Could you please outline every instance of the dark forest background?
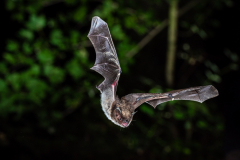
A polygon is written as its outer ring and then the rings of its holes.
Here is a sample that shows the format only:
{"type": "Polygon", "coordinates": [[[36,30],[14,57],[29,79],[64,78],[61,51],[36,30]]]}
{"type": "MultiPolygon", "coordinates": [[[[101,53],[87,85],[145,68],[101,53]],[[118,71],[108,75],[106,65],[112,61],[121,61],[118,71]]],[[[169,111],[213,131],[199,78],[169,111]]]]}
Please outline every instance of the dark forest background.
{"type": "Polygon", "coordinates": [[[2,3],[3,18],[1,24],[2,32],[1,37],[2,41],[0,60],[0,159],[75,159],[129,159],[200,160],[222,160],[226,157],[230,160],[233,152],[240,149],[240,128],[239,117],[240,111],[239,100],[240,80],[239,76],[240,30],[239,12],[240,8],[238,0],[153,0],[149,1],[143,0],[34,0],[7,0],[2,3]],[[123,72],[118,85],[118,93],[120,97],[133,92],[148,92],[159,93],[171,90],[212,84],[219,90],[220,96],[202,103],[187,101],[173,101],[159,105],[155,110],[150,106],[145,104],[138,108],[138,112],[130,126],[124,130],[107,119],[100,106],[100,93],[95,87],[103,81],[101,75],[89,69],[95,62],[95,50],[87,37],[93,16],[98,16],[108,23],[123,72]],[[170,43],[170,34],[176,39],[175,43],[170,43]],[[172,75],[168,69],[168,65],[174,68],[172,75]],[[170,13],[174,12],[178,14],[175,20],[170,13]],[[169,61],[167,57],[173,53],[173,60],[169,61]],[[178,32],[172,34],[170,25],[178,32]],[[176,50],[170,51],[173,46],[176,50]]]}

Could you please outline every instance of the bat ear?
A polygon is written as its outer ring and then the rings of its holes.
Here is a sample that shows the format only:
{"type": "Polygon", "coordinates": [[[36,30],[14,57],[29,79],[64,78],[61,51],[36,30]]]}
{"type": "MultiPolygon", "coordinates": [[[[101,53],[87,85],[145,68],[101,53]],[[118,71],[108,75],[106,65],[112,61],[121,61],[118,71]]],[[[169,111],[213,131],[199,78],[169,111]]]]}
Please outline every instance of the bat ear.
{"type": "Polygon", "coordinates": [[[123,119],[121,117],[121,110],[118,108],[115,109],[114,117],[119,120],[123,119]]]}
{"type": "Polygon", "coordinates": [[[121,114],[121,109],[118,107],[115,109],[118,110],[121,114]]]}

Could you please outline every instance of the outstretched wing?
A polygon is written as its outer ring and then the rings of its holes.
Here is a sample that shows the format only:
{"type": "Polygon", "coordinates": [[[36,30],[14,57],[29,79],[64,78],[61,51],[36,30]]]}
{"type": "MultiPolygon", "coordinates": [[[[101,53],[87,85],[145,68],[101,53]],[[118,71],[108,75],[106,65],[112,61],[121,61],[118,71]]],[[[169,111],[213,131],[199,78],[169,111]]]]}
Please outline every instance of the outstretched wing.
{"type": "Polygon", "coordinates": [[[92,18],[92,21],[90,31],[88,35],[88,37],[91,41],[95,49],[96,55],[96,60],[94,66],[90,69],[94,70],[102,75],[105,79],[97,88],[98,89],[102,92],[110,87],[112,88],[113,96],[116,96],[116,93],[118,81],[121,73],[121,70],[119,62],[115,48],[109,31],[107,23],[105,22],[100,18],[96,16],[92,18]]]}
{"type": "Polygon", "coordinates": [[[143,103],[145,102],[149,104],[155,108],[158,105],[165,102],[175,100],[187,100],[196,101],[201,103],[211,98],[218,96],[218,92],[217,90],[214,86],[210,85],[206,86],[203,86],[193,87],[185,89],[175,90],[169,92],[163,93],[136,93],[130,94],[124,97],[123,98],[128,101],[132,105],[134,110],[143,103]]]}

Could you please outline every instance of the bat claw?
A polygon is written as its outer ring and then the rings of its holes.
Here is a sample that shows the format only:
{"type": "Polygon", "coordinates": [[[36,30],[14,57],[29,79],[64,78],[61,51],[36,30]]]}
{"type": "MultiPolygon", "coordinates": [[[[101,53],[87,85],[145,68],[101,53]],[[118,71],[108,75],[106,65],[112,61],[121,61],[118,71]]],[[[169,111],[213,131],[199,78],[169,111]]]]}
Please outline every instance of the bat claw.
{"type": "Polygon", "coordinates": [[[174,98],[170,92],[168,95],[168,97],[172,99],[173,102],[174,98]]]}

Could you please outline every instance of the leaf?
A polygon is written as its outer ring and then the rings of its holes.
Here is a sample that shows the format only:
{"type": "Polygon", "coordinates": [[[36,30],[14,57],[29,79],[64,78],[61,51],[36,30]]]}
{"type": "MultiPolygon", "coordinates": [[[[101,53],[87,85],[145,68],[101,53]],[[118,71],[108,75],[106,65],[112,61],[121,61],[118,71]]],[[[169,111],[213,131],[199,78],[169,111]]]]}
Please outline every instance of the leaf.
{"type": "Polygon", "coordinates": [[[7,53],[5,53],[4,56],[3,56],[5,60],[11,64],[15,64],[16,62],[16,60],[13,56],[13,54],[7,53]]]}
{"type": "Polygon", "coordinates": [[[52,113],[52,117],[55,119],[61,119],[62,117],[62,113],[60,112],[55,111],[53,112],[52,113]]]}
{"type": "Polygon", "coordinates": [[[77,9],[76,10],[73,17],[74,17],[74,20],[78,22],[82,21],[85,17],[87,12],[87,7],[82,5],[83,6],[81,6],[77,9]]]}
{"type": "Polygon", "coordinates": [[[19,34],[20,36],[29,40],[32,40],[34,37],[33,32],[29,30],[23,29],[22,28],[19,32],[19,34]]]}
{"type": "Polygon", "coordinates": [[[173,116],[178,120],[183,120],[184,118],[184,113],[180,111],[176,110],[173,112],[173,116]]]}
{"type": "Polygon", "coordinates": [[[197,124],[198,127],[204,129],[208,127],[208,124],[204,121],[198,121],[197,124]]]}
{"type": "Polygon", "coordinates": [[[1,79],[0,80],[0,91],[3,92],[7,89],[7,86],[5,81],[1,79]]]}
{"type": "Polygon", "coordinates": [[[8,47],[6,47],[8,51],[17,51],[19,48],[19,46],[17,42],[13,41],[8,41],[7,46],[8,47]]]}
{"type": "Polygon", "coordinates": [[[29,20],[26,25],[30,30],[34,30],[36,31],[40,30],[44,28],[46,24],[46,20],[44,16],[38,16],[34,14],[30,15],[30,16],[29,20]]]}
{"type": "Polygon", "coordinates": [[[33,102],[39,104],[41,103],[41,99],[42,99],[46,96],[46,92],[48,89],[48,87],[46,83],[38,79],[34,78],[30,78],[26,81],[25,81],[24,85],[28,90],[29,91],[28,98],[33,102]]]}
{"type": "Polygon", "coordinates": [[[212,69],[212,71],[216,72],[214,73],[219,73],[220,72],[219,67],[215,64],[209,61],[206,61],[205,64],[206,66],[212,69]]]}
{"type": "Polygon", "coordinates": [[[9,10],[13,10],[15,7],[15,2],[10,0],[8,1],[6,1],[6,8],[9,10]]]}
{"type": "Polygon", "coordinates": [[[134,28],[134,27],[136,23],[136,17],[132,16],[128,16],[124,19],[125,25],[128,29],[129,28],[134,28]]]}
{"type": "Polygon", "coordinates": [[[84,72],[79,64],[79,62],[75,59],[71,60],[71,61],[67,63],[66,67],[71,76],[76,80],[77,80],[84,75],[85,72],[84,72]]]}
{"type": "Polygon", "coordinates": [[[54,29],[51,33],[50,38],[50,42],[54,45],[60,47],[63,45],[62,39],[63,39],[62,31],[58,29],[54,29]]]}
{"type": "Polygon", "coordinates": [[[81,63],[82,62],[84,64],[89,64],[87,63],[88,61],[88,55],[86,49],[82,49],[80,50],[75,52],[76,59],[77,57],[81,63]]]}
{"type": "Polygon", "coordinates": [[[144,113],[152,117],[153,117],[154,113],[154,112],[153,108],[146,105],[147,104],[142,104],[144,105],[141,105],[140,110],[144,113]]]}
{"type": "Polygon", "coordinates": [[[209,80],[211,80],[215,82],[220,83],[221,81],[221,77],[219,76],[220,75],[214,74],[209,70],[208,69],[205,73],[209,80]]]}
{"type": "Polygon", "coordinates": [[[36,64],[35,64],[30,67],[32,68],[30,68],[26,71],[22,73],[21,78],[22,76],[23,81],[26,81],[31,78],[36,77],[39,75],[40,75],[40,66],[36,64]]]}
{"type": "Polygon", "coordinates": [[[79,42],[79,38],[80,36],[79,32],[78,32],[74,30],[72,31],[71,31],[70,35],[70,39],[72,44],[77,44],[79,42]]]}
{"type": "Polygon", "coordinates": [[[125,36],[125,34],[121,28],[121,26],[119,25],[114,25],[111,29],[111,33],[114,38],[114,39],[119,40],[124,40],[125,36]]]}
{"type": "Polygon", "coordinates": [[[49,22],[47,23],[50,28],[52,28],[56,27],[56,22],[52,19],[47,21],[49,22]]]}
{"type": "Polygon", "coordinates": [[[22,46],[24,52],[28,54],[31,54],[32,52],[32,47],[30,47],[29,43],[24,42],[22,46]]]}
{"type": "Polygon", "coordinates": [[[0,73],[5,74],[9,73],[8,72],[8,68],[6,67],[6,63],[2,62],[0,62],[0,73]]]}
{"type": "Polygon", "coordinates": [[[183,153],[187,155],[190,155],[191,154],[191,150],[188,148],[183,148],[183,153]]]}
{"type": "Polygon", "coordinates": [[[64,80],[65,74],[64,70],[54,66],[50,65],[45,65],[44,68],[44,74],[47,78],[48,76],[48,78],[52,84],[60,83],[64,80]]]}
{"type": "MultiPolygon", "coordinates": [[[[148,92],[153,93],[162,93],[163,91],[161,87],[159,86],[157,86],[153,88],[148,92]]],[[[153,83],[152,80],[151,83],[153,83]]]]}
{"type": "Polygon", "coordinates": [[[13,88],[15,91],[19,91],[21,87],[21,79],[19,74],[17,73],[13,73],[9,75],[6,77],[6,78],[9,83],[13,88]]]}
{"type": "Polygon", "coordinates": [[[40,51],[37,55],[38,60],[42,63],[45,64],[49,64],[53,63],[54,59],[54,57],[50,50],[46,49],[44,49],[40,51]]]}

